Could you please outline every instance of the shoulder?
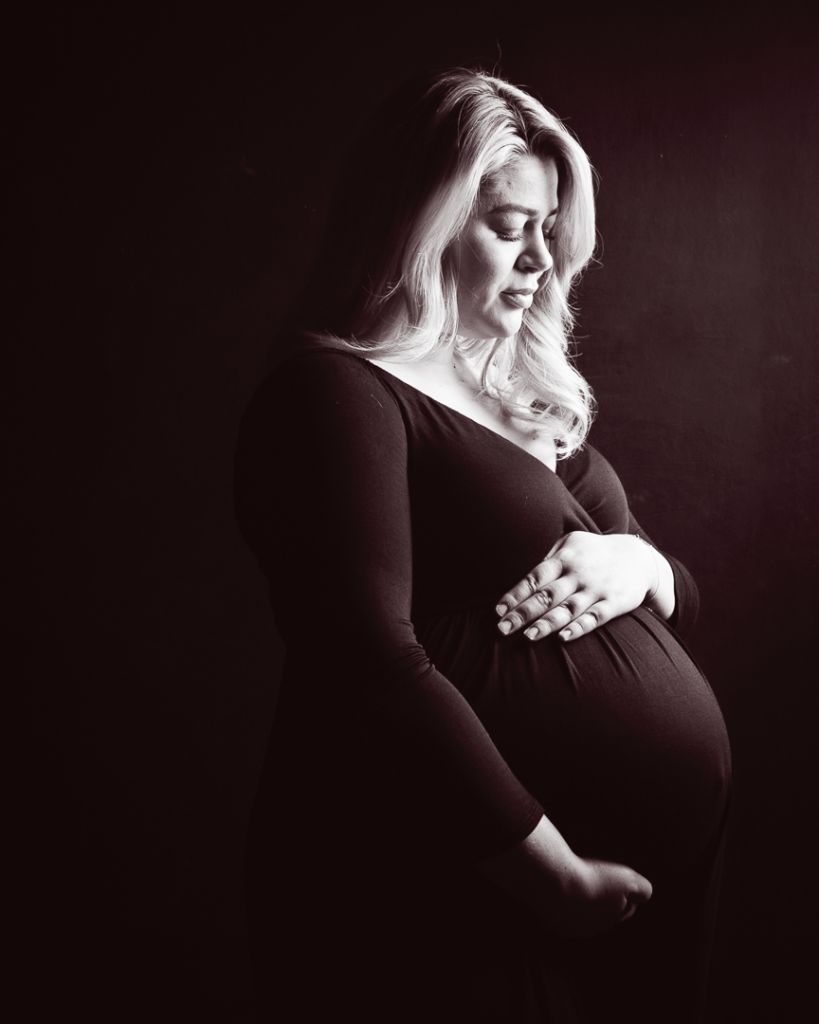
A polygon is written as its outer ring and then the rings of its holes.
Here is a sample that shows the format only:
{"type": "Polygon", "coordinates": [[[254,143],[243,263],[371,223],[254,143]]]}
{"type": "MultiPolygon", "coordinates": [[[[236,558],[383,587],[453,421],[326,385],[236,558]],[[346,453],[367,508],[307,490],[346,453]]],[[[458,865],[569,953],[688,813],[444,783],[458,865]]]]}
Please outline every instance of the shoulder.
{"type": "Polygon", "coordinates": [[[305,343],[293,347],[275,365],[258,387],[251,401],[247,414],[252,417],[264,412],[268,415],[310,417],[332,416],[334,410],[368,410],[369,414],[389,415],[398,413],[395,397],[375,368],[362,356],[341,347],[316,343],[305,343]]]}
{"type": "Polygon", "coordinates": [[[405,429],[402,414],[391,391],[386,387],[377,371],[366,359],[350,351],[328,346],[307,345],[296,348],[279,361],[256,389],[243,415],[239,430],[238,446],[240,451],[269,450],[272,445],[278,450],[307,452],[319,448],[326,450],[355,447],[365,451],[377,444],[397,446],[405,444],[405,429]]]}
{"type": "Polygon", "coordinates": [[[352,351],[330,344],[306,343],[290,351],[272,370],[267,381],[271,386],[288,387],[297,383],[312,391],[335,392],[340,398],[349,392],[355,394],[375,390],[388,393],[377,371],[367,359],[352,351]]]}

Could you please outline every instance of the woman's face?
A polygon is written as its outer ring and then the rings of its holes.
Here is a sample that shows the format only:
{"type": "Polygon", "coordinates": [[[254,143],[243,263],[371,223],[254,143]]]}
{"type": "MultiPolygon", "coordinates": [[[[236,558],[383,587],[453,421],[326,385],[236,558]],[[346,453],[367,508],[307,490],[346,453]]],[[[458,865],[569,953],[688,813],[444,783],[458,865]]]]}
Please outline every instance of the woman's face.
{"type": "Polygon", "coordinates": [[[531,306],[535,292],[546,280],[553,263],[549,248],[557,210],[558,173],[554,159],[527,155],[518,158],[490,177],[482,188],[477,205],[463,231],[452,247],[458,281],[457,292],[460,335],[471,338],[509,337],[520,329],[525,310],[531,306]]]}

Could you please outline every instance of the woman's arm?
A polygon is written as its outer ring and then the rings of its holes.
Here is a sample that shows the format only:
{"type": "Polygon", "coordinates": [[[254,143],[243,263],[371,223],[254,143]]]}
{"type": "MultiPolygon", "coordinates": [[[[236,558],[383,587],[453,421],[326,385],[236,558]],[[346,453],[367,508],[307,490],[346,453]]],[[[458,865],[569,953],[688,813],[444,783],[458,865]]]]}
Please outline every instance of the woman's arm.
{"type": "Polygon", "coordinates": [[[243,531],[270,580],[274,609],[291,658],[298,660],[311,680],[321,680],[319,699],[339,717],[339,728],[355,733],[350,742],[373,753],[373,769],[384,781],[380,788],[408,806],[401,812],[409,830],[441,855],[476,860],[518,844],[535,828],[543,809],[515,777],[465,698],[432,664],[416,638],[411,620],[411,536],[405,427],[396,401],[367,363],[353,355],[320,350],[290,359],[262,388],[243,422],[237,457],[237,512],[243,531]]]}
{"type": "Polygon", "coordinates": [[[351,741],[363,746],[381,782],[379,792],[391,792],[414,849],[426,847],[435,859],[468,861],[553,929],[585,934],[616,925],[651,895],[650,883],[627,867],[578,858],[511,771],[465,698],[432,664],[416,638],[411,621],[411,539],[405,427],[394,398],[364,361],[350,355],[321,352],[291,360],[262,390],[244,420],[237,457],[237,510],[242,529],[269,576],[278,620],[290,651],[308,664],[310,679],[323,678],[319,695],[326,717],[338,713],[340,729],[356,728],[351,741]]]}
{"type": "Polygon", "coordinates": [[[611,862],[578,858],[551,822],[544,816],[530,835],[514,848],[484,862],[479,867],[482,873],[518,902],[524,904],[551,930],[577,935],[592,935],[624,921],[633,916],[638,906],[652,898],[652,886],[648,880],[629,867],[611,862]]]}

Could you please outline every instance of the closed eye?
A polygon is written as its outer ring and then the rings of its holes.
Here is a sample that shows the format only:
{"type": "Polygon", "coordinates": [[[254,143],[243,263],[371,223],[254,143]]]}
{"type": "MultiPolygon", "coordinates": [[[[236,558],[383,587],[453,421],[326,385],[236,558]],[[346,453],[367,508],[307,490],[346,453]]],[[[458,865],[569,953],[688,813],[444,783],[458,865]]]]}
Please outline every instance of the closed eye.
{"type": "MultiPolygon", "coordinates": [[[[507,241],[520,241],[524,237],[522,233],[509,233],[498,231],[496,233],[498,238],[507,241]]],[[[544,240],[548,243],[555,242],[556,236],[554,229],[544,234],[544,240]]]]}

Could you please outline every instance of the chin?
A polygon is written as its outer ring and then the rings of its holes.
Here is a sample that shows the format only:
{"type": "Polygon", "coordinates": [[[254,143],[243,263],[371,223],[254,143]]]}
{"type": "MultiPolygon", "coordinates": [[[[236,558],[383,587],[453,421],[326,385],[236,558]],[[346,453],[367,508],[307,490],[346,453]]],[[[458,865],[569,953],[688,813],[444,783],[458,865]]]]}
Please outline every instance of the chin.
{"type": "Polygon", "coordinates": [[[505,311],[475,320],[471,323],[459,325],[458,333],[466,338],[483,340],[512,337],[520,330],[523,320],[523,310],[511,310],[505,311]]]}
{"type": "Polygon", "coordinates": [[[523,320],[522,310],[520,313],[512,313],[508,316],[498,319],[491,337],[505,338],[515,335],[521,328],[523,320]]]}

